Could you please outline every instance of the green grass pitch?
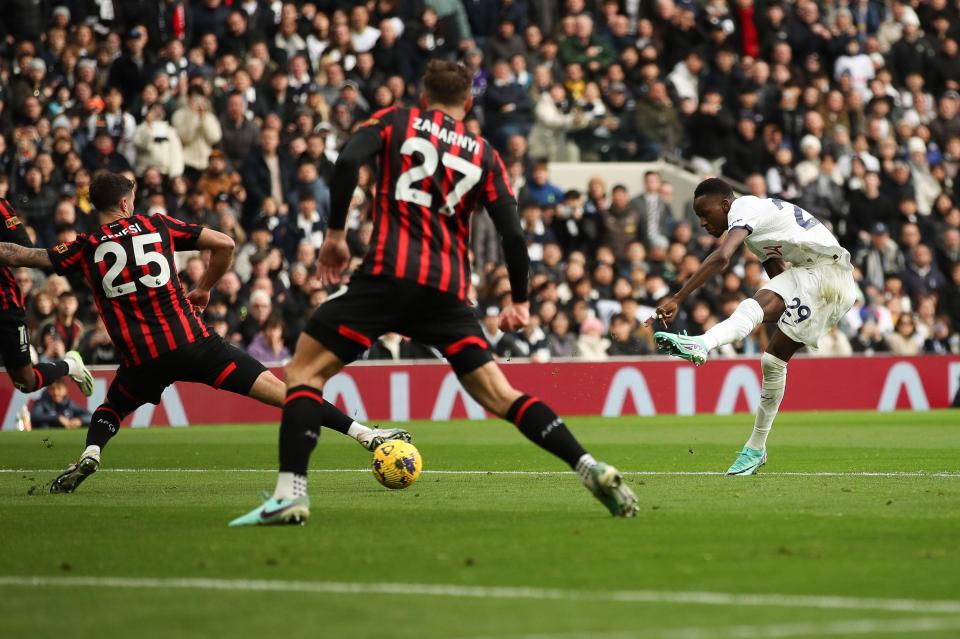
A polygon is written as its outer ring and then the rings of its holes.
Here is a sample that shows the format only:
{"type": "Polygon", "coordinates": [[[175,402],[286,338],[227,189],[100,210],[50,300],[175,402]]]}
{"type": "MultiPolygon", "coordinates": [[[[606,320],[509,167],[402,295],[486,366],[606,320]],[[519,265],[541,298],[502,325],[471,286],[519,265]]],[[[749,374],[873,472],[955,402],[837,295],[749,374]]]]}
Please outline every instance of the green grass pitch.
{"type": "Polygon", "coordinates": [[[406,491],[387,492],[366,471],[370,456],[351,440],[325,430],[311,467],[312,520],[304,527],[227,529],[226,522],[256,505],[275,481],[276,425],[122,431],[105,451],[103,469],[72,495],[48,495],[43,485],[82,450],[83,432],[1,433],[0,443],[0,636],[20,639],[73,636],[160,638],[199,637],[541,639],[732,639],[744,637],[959,637],[960,633],[960,412],[789,414],[780,416],[771,436],[770,461],[760,476],[734,479],[711,473],[725,470],[750,429],[750,416],[571,419],[571,427],[595,456],[623,469],[642,503],[636,520],[613,520],[557,461],[523,439],[510,425],[494,422],[411,423],[427,472],[406,491]]]}

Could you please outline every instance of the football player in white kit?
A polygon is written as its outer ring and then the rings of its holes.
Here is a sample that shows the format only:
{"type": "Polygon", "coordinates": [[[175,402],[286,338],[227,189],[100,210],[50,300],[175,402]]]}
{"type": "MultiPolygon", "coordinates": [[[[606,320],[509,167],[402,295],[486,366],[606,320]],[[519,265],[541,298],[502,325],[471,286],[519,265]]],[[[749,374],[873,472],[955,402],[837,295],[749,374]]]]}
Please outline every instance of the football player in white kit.
{"type": "Polygon", "coordinates": [[[661,301],[654,315],[668,325],[676,316],[679,307],[688,296],[714,276],[725,271],[743,243],[759,258],[771,280],[754,297],[743,301],[729,318],[715,325],[699,337],[663,332],[654,333],[660,351],[688,360],[698,366],[706,363],[710,350],[746,338],[761,322],[777,322],[778,327],[761,358],[762,389],[753,432],[727,473],[731,475],[752,475],[767,461],[766,440],[784,394],[788,360],[804,345],[815,348],[820,337],[830,330],[853,305],[858,294],[849,253],[815,217],[799,207],[779,199],[748,196],[736,198],[730,186],[720,178],[709,178],[699,184],[694,193],[694,209],[703,228],[714,237],[722,238],[720,246],[710,254],[676,294],[661,301]]]}

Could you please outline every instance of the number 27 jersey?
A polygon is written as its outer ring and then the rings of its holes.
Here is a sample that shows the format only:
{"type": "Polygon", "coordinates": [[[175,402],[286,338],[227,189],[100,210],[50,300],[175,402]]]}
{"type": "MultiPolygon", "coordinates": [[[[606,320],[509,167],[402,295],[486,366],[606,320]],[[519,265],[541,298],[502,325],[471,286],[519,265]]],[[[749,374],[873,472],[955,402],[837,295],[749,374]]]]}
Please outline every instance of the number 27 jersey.
{"type": "Polygon", "coordinates": [[[502,160],[496,150],[483,138],[469,134],[464,124],[439,111],[413,108],[392,108],[377,113],[357,130],[377,151],[379,162],[379,181],[373,208],[374,227],[369,249],[360,272],[406,279],[465,298],[470,281],[468,246],[471,213],[480,205],[488,206],[502,200],[515,201],[502,160]]]}
{"type": "Polygon", "coordinates": [[[140,214],[110,223],[87,235],[82,235],[74,242],[54,246],[47,250],[55,271],[62,275],[77,271],[81,272],[92,289],[94,299],[108,333],[128,366],[136,366],[194,342],[211,334],[187,299],[175,267],[174,250],[195,250],[202,227],[185,223],[164,215],[144,215],[140,214]]]}

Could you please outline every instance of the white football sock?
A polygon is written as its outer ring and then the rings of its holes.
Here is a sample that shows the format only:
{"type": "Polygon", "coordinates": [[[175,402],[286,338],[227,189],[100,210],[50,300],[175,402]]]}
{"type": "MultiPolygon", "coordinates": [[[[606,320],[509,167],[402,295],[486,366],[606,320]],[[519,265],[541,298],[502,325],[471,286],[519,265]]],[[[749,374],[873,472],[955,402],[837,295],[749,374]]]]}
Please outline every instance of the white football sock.
{"type": "Polygon", "coordinates": [[[584,482],[588,480],[590,470],[597,464],[596,460],[589,453],[582,455],[576,464],[575,470],[581,477],[584,482]]]}
{"type": "Polygon", "coordinates": [[[95,459],[99,462],[101,458],[101,448],[95,445],[87,446],[81,456],[81,460],[86,457],[90,457],[95,459]]]}
{"type": "Polygon", "coordinates": [[[361,437],[372,432],[372,429],[355,421],[353,421],[347,431],[347,435],[359,441],[361,437]]]}
{"type": "Polygon", "coordinates": [[[764,353],[761,357],[761,365],[763,380],[761,394],[754,426],[753,433],[746,443],[747,447],[757,450],[763,449],[785,392],[787,362],[780,359],[768,353],[764,353]]]}
{"type": "Polygon", "coordinates": [[[720,346],[738,341],[750,335],[753,331],[763,320],[764,315],[762,307],[755,299],[750,298],[741,302],[731,316],[725,320],[715,325],[704,334],[702,338],[708,350],[712,350],[720,346]]]}
{"type": "Polygon", "coordinates": [[[277,500],[290,500],[307,495],[307,476],[288,472],[279,472],[277,482],[273,498],[277,500]]]}

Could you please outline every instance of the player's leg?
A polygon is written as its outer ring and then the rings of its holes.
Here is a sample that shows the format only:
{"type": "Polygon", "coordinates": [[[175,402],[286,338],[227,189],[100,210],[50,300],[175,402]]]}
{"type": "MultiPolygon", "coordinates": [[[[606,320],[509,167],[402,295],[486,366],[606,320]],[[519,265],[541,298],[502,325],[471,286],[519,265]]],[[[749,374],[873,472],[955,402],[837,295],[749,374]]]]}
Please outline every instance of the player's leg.
{"type": "MultiPolygon", "coordinates": [[[[754,297],[741,302],[731,316],[713,326],[700,336],[688,336],[665,332],[655,332],[655,339],[658,346],[663,352],[688,360],[699,366],[706,362],[710,351],[721,346],[741,340],[748,336],[763,322],[775,322],[782,315],[786,308],[783,298],[774,291],[765,288],[758,291],[754,297]]],[[[789,270],[776,277],[793,277],[789,270]]]]}
{"type": "Polygon", "coordinates": [[[753,475],[767,461],[766,441],[784,395],[788,360],[804,345],[789,338],[778,328],[775,332],[766,350],[761,357],[762,386],[752,433],[732,465],[727,471],[727,475],[753,475]]]}
{"type": "Polygon", "coordinates": [[[151,384],[150,388],[137,383],[137,379],[147,379],[146,371],[141,371],[137,374],[131,374],[130,369],[121,365],[108,391],[106,401],[94,411],[87,433],[84,449],[77,462],[72,464],[51,483],[50,493],[72,493],[88,477],[97,471],[101,462],[102,451],[113,436],[119,432],[121,421],[146,402],[159,403],[161,393],[166,386],[166,382],[151,384]]]}
{"type": "Polygon", "coordinates": [[[323,399],[322,392],[325,382],[365,351],[379,335],[387,331],[395,320],[390,313],[390,299],[399,301],[395,282],[386,278],[358,278],[351,281],[350,290],[327,300],[314,314],[299,339],[293,356],[286,368],[286,391],[279,435],[279,476],[273,497],[254,510],[230,522],[230,526],[301,523],[309,516],[309,499],[307,495],[307,473],[310,455],[318,442],[320,424],[349,419],[323,399]]]}
{"type": "MultiPolygon", "coordinates": [[[[576,439],[559,416],[546,404],[537,398],[523,394],[511,385],[495,362],[488,361],[482,365],[460,376],[460,382],[470,395],[490,412],[514,424],[523,435],[538,446],[560,458],[579,474],[584,484],[608,509],[614,516],[633,517],[637,511],[637,499],[623,481],[621,474],[612,466],[595,460],[576,439]]],[[[477,352],[474,357],[481,357],[479,347],[472,346],[477,352]]],[[[485,348],[482,352],[490,354],[485,348]]]]}
{"type": "MultiPolygon", "coordinates": [[[[208,371],[208,379],[202,380],[214,387],[247,396],[273,406],[282,407],[287,393],[287,385],[252,356],[234,346],[218,340],[225,348],[213,343],[203,353],[204,366],[208,371]]],[[[319,425],[341,433],[354,439],[367,450],[372,450],[389,438],[410,441],[409,432],[399,429],[373,429],[350,418],[332,404],[323,402],[319,425]]]]}
{"type": "Polygon", "coordinates": [[[524,394],[514,388],[494,361],[488,344],[484,338],[478,322],[467,307],[454,296],[431,290],[421,290],[413,311],[406,319],[407,332],[412,338],[438,348],[445,356],[467,392],[490,412],[513,423],[523,435],[542,448],[563,460],[580,475],[585,485],[614,515],[633,516],[637,509],[636,498],[623,482],[620,473],[613,467],[595,460],[579,443],[558,415],[547,405],[538,399],[524,394]]]}
{"type": "Polygon", "coordinates": [[[84,365],[81,356],[75,351],[68,352],[63,360],[32,364],[30,353],[29,335],[24,318],[12,314],[0,323],[0,352],[9,375],[15,387],[22,392],[28,393],[47,386],[56,380],[68,375],[76,381],[85,396],[93,395],[93,377],[84,365]]]}
{"type": "Polygon", "coordinates": [[[303,523],[309,516],[309,499],[307,491],[307,475],[310,457],[318,442],[326,403],[322,396],[322,389],[327,380],[338,372],[345,365],[335,354],[324,347],[320,342],[304,332],[298,340],[293,357],[286,367],[287,389],[279,432],[279,473],[273,496],[258,508],[230,522],[230,526],[262,525],[288,523],[303,523]]]}

